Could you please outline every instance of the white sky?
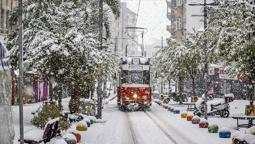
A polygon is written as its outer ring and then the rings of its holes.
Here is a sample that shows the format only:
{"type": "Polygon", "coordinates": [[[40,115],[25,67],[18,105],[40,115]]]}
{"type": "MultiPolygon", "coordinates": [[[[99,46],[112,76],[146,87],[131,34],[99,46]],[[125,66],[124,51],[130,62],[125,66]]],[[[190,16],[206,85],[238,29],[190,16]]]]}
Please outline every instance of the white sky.
{"type": "MultiPolygon", "coordinates": [[[[137,26],[140,27],[144,27],[148,29],[148,31],[145,35],[144,42],[145,45],[160,45],[161,43],[161,39],[162,35],[164,38],[164,42],[166,37],[170,37],[170,33],[166,31],[166,25],[170,25],[170,21],[167,18],[166,13],[167,15],[167,8],[166,1],[164,0],[141,0],[140,10],[139,10],[137,26]]],[[[127,4],[128,8],[135,12],[137,12],[139,3],[139,0],[120,0],[123,2],[127,2],[127,4]]]]}

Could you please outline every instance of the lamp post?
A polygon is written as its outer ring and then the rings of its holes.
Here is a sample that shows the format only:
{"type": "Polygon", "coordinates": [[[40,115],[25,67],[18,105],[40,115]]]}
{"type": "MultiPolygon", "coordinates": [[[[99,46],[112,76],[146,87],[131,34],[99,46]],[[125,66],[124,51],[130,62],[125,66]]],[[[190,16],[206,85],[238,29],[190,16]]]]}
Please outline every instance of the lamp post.
{"type": "Polygon", "coordinates": [[[19,8],[18,12],[19,16],[18,19],[19,35],[18,39],[19,51],[19,93],[18,91],[19,99],[19,113],[20,131],[20,144],[24,144],[24,133],[23,116],[23,49],[22,47],[23,43],[22,36],[23,31],[22,16],[23,11],[22,6],[22,0],[19,0],[18,6],[19,8]]]}

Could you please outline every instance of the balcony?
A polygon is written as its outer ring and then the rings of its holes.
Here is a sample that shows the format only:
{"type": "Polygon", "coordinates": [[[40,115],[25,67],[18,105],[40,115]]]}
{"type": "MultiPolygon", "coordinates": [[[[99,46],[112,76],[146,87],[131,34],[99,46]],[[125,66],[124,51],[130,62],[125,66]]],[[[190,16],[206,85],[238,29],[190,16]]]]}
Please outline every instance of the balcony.
{"type": "Polygon", "coordinates": [[[167,25],[166,28],[167,31],[171,33],[171,25],[167,25]]]}
{"type": "Polygon", "coordinates": [[[167,17],[171,22],[172,18],[171,11],[168,11],[167,13],[167,17]]]}
{"type": "Polygon", "coordinates": [[[167,6],[168,7],[170,8],[171,6],[171,0],[166,0],[167,6]]]}

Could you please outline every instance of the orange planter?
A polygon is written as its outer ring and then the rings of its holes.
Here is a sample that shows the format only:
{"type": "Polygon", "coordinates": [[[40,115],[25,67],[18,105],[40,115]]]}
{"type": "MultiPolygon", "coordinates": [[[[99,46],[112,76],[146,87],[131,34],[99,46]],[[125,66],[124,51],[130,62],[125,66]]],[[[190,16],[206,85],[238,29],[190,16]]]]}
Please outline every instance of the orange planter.
{"type": "Polygon", "coordinates": [[[187,117],[187,121],[192,121],[193,115],[188,115],[187,117]]]}

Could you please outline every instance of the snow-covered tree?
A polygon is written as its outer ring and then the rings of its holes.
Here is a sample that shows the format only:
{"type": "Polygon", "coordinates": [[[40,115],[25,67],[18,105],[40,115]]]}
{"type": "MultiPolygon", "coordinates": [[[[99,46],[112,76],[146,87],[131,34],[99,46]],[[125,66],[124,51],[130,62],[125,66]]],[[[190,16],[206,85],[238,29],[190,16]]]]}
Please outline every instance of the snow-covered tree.
{"type": "MultiPolygon", "coordinates": [[[[74,0],[57,1],[43,0],[38,1],[34,0],[29,0],[23,3],[25,9],[24,24],[23,44],[25,55],[25,63],[38,73],[41,74],[46,74],[57,82],[60,90],[63,85],[69,87],[72,93],[71,95],[70,110],[73,112],[77,111],[77,106],[79,103],[79,98],[83,95],[86,88],[95,85],[95,79],[100,74],[105,76],[113,74],[110,70],[115,68],[113,63],[114,61],[114,56],[106,50],[102,51],[98,51],[98,40],[97,42],[98,34],[98,9],[96,4],[97,0],[74,0]]],[[[17,57],[17,41],[18,37],[16,32],[9,35],[9,45],[15,64],[17,57]]],[[[12,20],[16,21],[17,14],[13,13],[12,20]]],[[[106,33],[106,38],[111,35],[106,33]]],[[[118,13],[118,10],[114,10],[115,13],[118,13]]],[[[108,1],[111,5],[111,0],[108,1]]]]}
{"type": "Polygon", "coordinates": [[[155,65],[157,66],[157,70],[162,72],[170,78],[174,79],[177,78],[179,79],[179,89],[181,93],[183,92],[184,84],[184,80],[190,79],[192,83],[192,87],[193,95],[197,95],[198,87],[197,82],[198,84],[198,75],[202,73],[203,71],[203,48],[200,41],[201,37],[202,37],[200,33],[195,33],[197,34],[190,34],[184,39],[180,42],[176,42],[175,40],[171,40],[171,38],[168,42],[168,46],[160,50],[154,58],[155,65]]]}
{"type": "Polygon", "coordinates": [[[255,12],[254,1],[250,0],[239,0],[229,1],[219,0],[219,5],[211,9],[209,19],[209,26],[207,32],[206,30],[207,35],[211,35],[210,43],[214,41],[220,55],[221,59],[225,60],[226,64],[232,66],[232,70],[236,73],[241,74],[248,76],[252,76],[252,70],[254,74],[255,52],[255,12]],[[212,31],[216,34],[208,34],[212,31]]]}

